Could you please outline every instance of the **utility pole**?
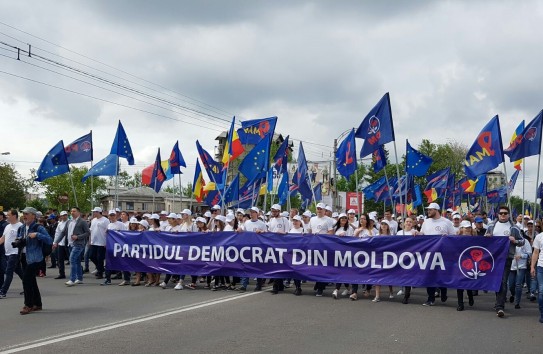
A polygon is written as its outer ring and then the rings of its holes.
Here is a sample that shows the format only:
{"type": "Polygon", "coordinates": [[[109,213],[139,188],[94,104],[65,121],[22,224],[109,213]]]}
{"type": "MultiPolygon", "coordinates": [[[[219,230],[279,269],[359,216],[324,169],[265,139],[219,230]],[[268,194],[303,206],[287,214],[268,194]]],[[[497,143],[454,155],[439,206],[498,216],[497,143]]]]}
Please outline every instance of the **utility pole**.
{"type": "Polygon", "coordinates": [[[333,192],[333,210],[337,210],[338,205],[339,203],[338,199],[337,182],[337,163],[336,159],[337,147],[337,139],[334,139],[334,145],[333,166],[333,176],[334,181],[333,192]]]}

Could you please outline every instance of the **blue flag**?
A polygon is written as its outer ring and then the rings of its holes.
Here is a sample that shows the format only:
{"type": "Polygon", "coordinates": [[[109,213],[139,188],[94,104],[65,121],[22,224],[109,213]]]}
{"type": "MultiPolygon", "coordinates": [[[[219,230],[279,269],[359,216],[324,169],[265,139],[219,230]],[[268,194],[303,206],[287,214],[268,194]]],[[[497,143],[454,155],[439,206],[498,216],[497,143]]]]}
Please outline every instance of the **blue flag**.
{"type": "Polygon", "coordinates": [[[180,167],[186,167],[186,164],[178,146],[178,141],[176,141],[169,158],[169,169],[171,174],[173,175],[178,174],[182,174],[181,170],[180,172],[180,167]]]}
{"type": "Polygon", "coordinates": [[[127,159],[129,165],[134,165],[134,159],[131,147],[124,129],[120,120],[119,122],[116,134],[111,150],[110,154],[114,154],[120,157],[127,159]]]}
{"type": "Polygon", "coordinates": [[[519,170],[516,170],[511,177],[511,178],[508,184],[508,191],[510,195],[513,191],[516,184],[517,179],[519,174],[519,170]]]}
{"type": "Polygon", "coordinates": [[[543,120],[543,109],[524,129],[522,133],[516,137],[512,143],[504,152],[510,159],[511,162],[527,157],[540,154],[541,146],[541,132],[543,120]]]}
{"type": "Polygon", "coordinates": [[[381,171],[387,164],[386,154],[385,150],[383,146],[380,146],[379,148],[372,153],[372,160],[374,172],[377,173],[381,171]]]}
{"type": "Polygon", "coordinates": [[[231,203],[231,202],[239,200],[239,174],[237,174],[235,178],[232,181],[229,187],[226,191],[224,197],[224,202],[227,203],[231,203]]]}
{"type": "Polygon", "coordinates": [[[269,158],[270,153],[269,152],[271,135],[266,135],[258,144],[253,147],[245,157],[238,167],[238,171],[242,173],[251,183],[256,180],[265,177],[267,172],[270,167],[269,158]]]}
{"type": "Polygon", "coordinates": [[[538,188],[537,196],[540,200],[540,205],[543,210],[543,182],[541,182],[538,188]]]}
{"type": "Polygon", "coordinates": [[[429,156],[427,156],[412,148],[408,141],[406,139],[406,173],[410,175],[419,176],[424,176],[427,172],[431,165],[433,161],[429,156]]]}
{"type": "Polygon", "coordinates": [[[237,129],[238,135],[240,140],[243,145],[255,145],[265,137],[270,135],[270,141],[273,140],[274,132],[277,120],[277,117],[271,117],[269,118],[257,119],[245,121],[241,122],[243,128],[237,129]]]}
{"type": "Polygon", "coordinates": [[[426,190],[433,188],[444,190],[449,187],[450,167],[447,168],[443,169],[436,172],[430,175],[426,178],[428,183],[427,184],[426,190]]]}
{"type": "Polygon", "coordinates": [[[307,179],[304,179],[298,186],[298,191],[300,194],[302,198],[302,200],[309,200],[310,203],[313,199],[313,192],[311,188],[307,179]]]}
{"type": "Polygon", "coordinates": [[[297,170],[294,176],[293,177],[293,183],[300,186],[302,181],[307,180],[307,169],[308,171],[306,156],[305,158],[305,153],[303,147],[302,142],[300,141],[297,164],[297,170]]]}
{"type": "Polygon", "coordinates": [[[162,167],[160,152],[160,148],[159,147],[157,154],[153,168],[153,169],[150,181],[150,187],[154,189],[157,194],[160,190],[162,185],[166,179],[166,175],[162,167]]]}
{"type": "Polygon", "coordinates": [[[65,150],[68,163],[79,163],[91,161],[93,160],[93,153],[92,134],[92,130],[90,133],[81,137],[74,141],[69,145],[65,146],[65,150]]]}
{"type": "Polygon", "coordinates": [[[278,173],[282,173],[287,170],[288,157],[289,149],[288,145],[289,143],[289,136],[287,136],[280,146],[273,158],[275,168],[278,173]]]}
{"type": "Polygon", "coordinates": [[[40,182],[46,179],[69,172],[69,167],[65,151],[64,145],[62,139],[49,151],[42,161],[39,167],[36,172],[37,177],[36,177],[35,181],[40,182]]]}
{"type": "Polygon", "coordinates": [[[498,165],[504,161],[501,134],[499,122],[499,118],[496,114],[481,131],[473,144],[467,154],[464,163],[464,169],[466,174],[470,179],[474,179],[478,176],[484,174],[498,166],[498,165]]]}
{"type": "Polygon", "coordinates": [[[343,176],[348,179],[349,179],[352,174],[354,174],[357,168],[356,151],[356,146],[354,132],[353,128],[348,135],[341,143],[338,148],[336,153],[337,167],[338,172],[343,176]]]}
{"type": "Polygon", "coordinates": [[[118,156],[114,154],[107,155],[103,160],[101,160],[97,163],[86,173],[82,179],[83,183],[88,177],[95,176],[115,176],[118,170],[117,166],[118,156]]]}
{"type": "Polygon", "coordinates": [[[274,170],[275,169],[271,168],[270,167],[268,173],[267,171],[266,188],[267,192],[270,193],[273,191],[274,170]]]}
{"type": "Polygon", "coordinates": [[[278,188],[278,190],[279,204],[282,205],[287,201],[289,193],[289,189],[288,180],[289,180],[288,171],[284,171],[281,177],[281,179],[278,188]]]}
{"type": "Polygon", "coordinates": [[[420,187],[421,186],[417,184],[414,188],[415,192],[414,193],[415,196],[413,201],[412,202],[412,207],[415,208],[421,205],[422,205],[423,199],[422,200],[422,195],[420,187]]]}
{"type": "Polygon", "coordinates": [[[375,193],[378,189],[384,185],[386,185],[386,178],[384,175],[383,177],[362,189],[363,194],[364,192],[365,199],[369,199],[370,200],[375,199],[375,193]]]}
{"type": "Polygon", "coordinates": [[[363,158],[375,151],[378,147],[395,140],[389,94],[390,93],[386,93],[372,110],[366,116],[356,131],[355,137],[365,139],[360,153],[360,157],[363,158]]]}
{"type": "Polygon", "coordinates": [[[322,182],[319,182],[313,189],[314,195],[315,197],[315,201],[318,202],[322,201],[322,182]]]}
{"type": "Polygon", "coordinates": [[[223,186],[223,179],[224,175],[223,170],[221,163],[215,161],[207,151],[203,149],[198,140],[197,139],[196,145],[200,158],[200,160],[204,166],[204,170],[205,169],[211,182],[216,183],[218,189],[222,190],[223,186]]]}
{"type": "Polygon", "coordinates": [[[208,192],[204,199],[207,205],[222,205],[219,191],[217,190],[212,190],[208,192]]]}

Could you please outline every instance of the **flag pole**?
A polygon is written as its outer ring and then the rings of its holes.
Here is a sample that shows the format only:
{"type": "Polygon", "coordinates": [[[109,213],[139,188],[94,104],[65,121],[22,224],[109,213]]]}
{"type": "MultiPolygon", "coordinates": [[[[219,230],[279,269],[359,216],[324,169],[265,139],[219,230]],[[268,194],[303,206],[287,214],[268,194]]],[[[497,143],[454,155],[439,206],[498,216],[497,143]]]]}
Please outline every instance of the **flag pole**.
{"type": "Polygon", "coordinates": [[[114,209],[118,208],[118,177],[119,171],[120,165],[119,167],[120,162],[119,157],[120,156],[116,155],[116,166],[115,185],[115,196],[114,200],[115,202],[114,209]]]}
{"type": "Polygon", "coordinates": [[[71,170],[68,172],[71,185],[74,196],[75,203],[76,207],[78,207],[78,203],[75,189],[73,181],[72,174],[71,170]]]}
{"type": "MultiPolygon", "coordinates": [[[[395,154],[396,163],[396,167],[398,180],[398,185],[400,182],[400,173],[398,157],[397,150],[396,141],[394,140],[393,142],[395,154]]],[[[400,191],[399,197],[400,199],[400,205],[403,204],[403,200],[401,190],[400,191]]]]}
{"type": "MultiPolygon", "coordinates": [[[[153,193],[154,191],[153,196],[153,211],[156,210],[155,202],[156,186],[156,181],[157,177],[156,175],[153,181],[153,193]]],[[[158,169],[157,167],[157,173],[155,174],[158,174],[158,169]]],[[[172,211],[173,213],[173,210],[172,211]]]]}
{"type": "Polygon", "coordinates": [[[525,167],[525,159],[523,159],[522,163],[523,167],[522,169],[523,177],[522,196],[522,209],[521,213],[523,217],[525,213],[525,167]]]}
{"type": "MultiPolygon", "coordinates": [[[[511,210],[510,195],[510,193],[508,183],[508,178],[507,174],[506,165],[505,159],[504,158],[503,165],[504,172],[505,178],[506,187],[507,199],[507,203],[509,210],[511,210]]],[[[539,171],[536,172],[539,173],[539,171]]],[[[539,169],[539,166],[538,167],[539,169]]]]}
{"type": "Polygon", "coordinates": [[[358,189],[359,182],[358,177],[358,167],[356,164],[355,175],[356,182],[355,189],[357,197],[357,214],[358,220],[360,220],[361,208],[360,197],[358,189]]]}
{"type": "MultiPolygon", "coordinates": [[[[536,186],[535,190],[536,190],[534,202],[534,219],[535,219],[537,208],[537,201],[539,185],[539,171],[541,163],[541,152],[538,155],[538,164],[536,176],[536,186]]],[[[535,233],[535,223],[532,232],[532,240],[534,239],[535,233]]],[[[541,146],[540,149],[541,150],[541,146]]]]}
{"type": "MultiPolygon", "coordinates": [[[[391,188],[387,174],[386,169],[386,167],[383,169],[385,174],[385,179],[388,187],[388,191],[389,197],[391,201],[391,205],[394,211],[395,209],[392,193],[391,188]]],[[[383,213],[386,209],[386,204],[384,201],[384,206],[383,213]]]]}
{"type": "Polygon", "coordinates": [[[183,193],[182,186],[181,173],[179,173],[179,181],[180,197],[180,211],[184,210],[183,209],[183,193]]]}
{"type": "Polygon", "coordinates": [[[306,173],[306,177],[309,184],[309,188],[311,189],[312,194],[315,207],[316,208],[317,203],[315,195],[313,188],[311,184],[311,181],[308,173],[306,173]]]}
{"type": "MultiPolygon", "coordinates": [[[[93,182],[93,178],[91,175],[91,182],[90,180],[91,188],[91,196],[90,200],[91,208],[92,210],[94,207],[94,197],[93,182]]],[[[91,170],[93,166],[93,148],[94,148],[92,144],[92,130],[90,131],[91,139],[91,149],[92,147],[91,154],[91,161],[90,159],[91,165],[91,170]]]]}
{"type": "MultiPolygon", "coordinates": [[[[268,190],[267,192],[268,188],[267,184],[269,183],[268,178],[268,170],[266,173],[266,186],[264,200],[263,208],[262,208],[264,213],[266,212],[267,200],[268,190]]],[[[272,182],[273,184],[273,180],[272,178],[272,182]]]]}

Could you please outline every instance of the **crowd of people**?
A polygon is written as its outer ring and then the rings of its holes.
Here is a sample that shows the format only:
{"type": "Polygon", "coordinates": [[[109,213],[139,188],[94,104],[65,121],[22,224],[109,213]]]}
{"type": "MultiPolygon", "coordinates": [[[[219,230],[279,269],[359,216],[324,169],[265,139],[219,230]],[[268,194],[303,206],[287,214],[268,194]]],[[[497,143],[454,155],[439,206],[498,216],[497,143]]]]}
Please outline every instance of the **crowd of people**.
{"type": "MultiPolygon", "coordinates": [[[[284,212],[277,203],[266,213],[256,207],[223,211],[217,204],[203,214],[193,214],[188,208],[178,213],[131,213],[117,209],[105,212],[96,206],[89,215],[82,214],[79,208],[75,207],[68,211],[50,210],[44,214],[31,207],[24,208],[21,214],[15,209],[0,213],[0,298],[6,297],[15,273],[23,282],[24,306],[19,313],[23,315],[43,309],[36,277],[45,277],[47,268],[58,268],[56,279],[66,279],[65,285],[71,287],[83,283],[83,273],[90,273],[89,263],[95,264],[94,277],[102,280],[102,286],[112,285],[112,279],[120,279],[119,286],[139,286],[184,289],[234,290],[243,292],[248,290],[249,279],[226,276],[189,275],[190,281],[183,274],[133,273],[123,270],[109,269],[105,261],[107,230],[119,230],[170,232],[207,232],[228,231],[271,232],[281,234],[326,234],[336,237],[357,237],[437,235],[486,236],[509,237],[510,245],[500,289],[496,294],[495,310],[498,317],[503,317],[507,295],[516,310],[520,308],[524,287],[528,290],[529,301],[538,301],[540,313],[539,321],[543,324],[543,256],[540,252],[543,242],[540,220],[532,220],[527,216],[520,215],[513,221],[508,206],[499,207],[497,220],[488,220],[486,213],[462,213],[448,209],[442,216],[441,206],[431,202],[426,208],[426,215],[403,217],[394,217],[391,210],[386,210],[381,217],[375,212],[359,214],[352,209],[342,213],[334,212],[331,207],[319,202],[315,215],[309,211],[301,213],[295,208],[284,212]],[[65,265],[71,266],[68,277],[65,265]]],[[[313,294],[321,298],[327,286],[333,285],[331,296],[335,299],[344,296],[357,301],[359,288],[365,297],[373,296],[372,302],[381,302],[383,286],[367,284],[331,284],[316,281],[313,294]]],[[[282,279],[270,279],[268,284],[273,284],[271,293],[276,294],[294,285],[294,295],[302,296],[302,280],[282,279]]],[[[426,306],[434,306],[438,296],[442,302],[448,301],[447,288],[428,287],[426,306]]],[[[469,306],[473,306],[477,290],[457,289],[458,311],[464,311],[464,291],[467,295],[469,306]]],[[[392,285],[388,288],[388,297],[402,296],[403,304],[408,304],[412,288],[406,285],[395,292],[392,285]]],[[[261,291],[267,279],[257,278],[254,291],[261,291]]]]}

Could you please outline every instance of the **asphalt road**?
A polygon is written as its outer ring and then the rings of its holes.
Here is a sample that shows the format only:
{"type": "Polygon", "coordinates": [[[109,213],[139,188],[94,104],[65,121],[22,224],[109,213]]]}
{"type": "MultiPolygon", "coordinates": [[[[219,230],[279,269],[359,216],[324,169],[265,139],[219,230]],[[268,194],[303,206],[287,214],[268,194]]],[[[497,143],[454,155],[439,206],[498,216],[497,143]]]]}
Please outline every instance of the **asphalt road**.
{"type": "Polygon", "coordinates": [[[0,311],[2,322],[0,333],[0,352],[81,353],[284,353],[348,353],[366,352],[373,353],[475,353],[530,353],[543,352],[543,325],[538,322],[537,304],[522,299],[522,309],[516,310],[508,304],[505,319],[497,318],[493,309],[494,293],[480,293],[473,308],[466,305],[464,312],[456,312],[456,291],[449,290],[449,300],[445,303],[438,302],[434,307],[420,306],[426,300],[425,289],[415,289],[409,304],[403,305],[400,298],[373,303],[370,298],[361,298],[354,303],[346,298],[332,300],[330,288],[321,299],[313,295],[312,283],[305,284],[301,297],[292,296],[292,288],[278,295],[271,295],[268,291],[240,293],[227,291],[213,292],[205,289],[175,291],[171,289],[115,286],[119,281],[108,287],[99,286],[100,281],[85,275],[85,284],[69,288],[63,285],[64,281],[51,279],[57,274],[53,269],[46,278],[38,279],[42,294],[44,310],[24,316],[18,313],[24,302],[18,293],[23,290],[20,281],[16,278],[6,298],[0,300],[0,311]]]}

